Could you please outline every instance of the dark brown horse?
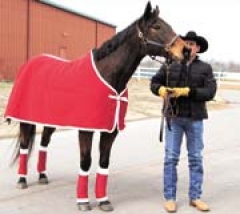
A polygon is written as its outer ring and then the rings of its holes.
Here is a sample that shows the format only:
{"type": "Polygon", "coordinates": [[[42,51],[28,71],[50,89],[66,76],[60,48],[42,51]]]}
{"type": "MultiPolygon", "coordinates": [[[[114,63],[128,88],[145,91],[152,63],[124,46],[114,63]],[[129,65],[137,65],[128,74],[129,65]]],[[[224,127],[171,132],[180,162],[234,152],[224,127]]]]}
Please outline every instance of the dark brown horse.
{"type": "MultiPolygon", "coordinates": [[[[143,58],[147,55],[152,56],[162,56],[168,58],[175,58],[182,61],[184,57],[185,42],[179,37],[178,37],[169,24],[159,17],[159,10],[157,6],[154,10],[148,1],[143,15],[125,29],[114,36],[100,47],[93,51],[93,58],[97,69],[101,78],[114,89],[119,95],[124,91],[129,80],[140,63],[143,58]]],[[[111,149],[114,141],[119,131],[119,127],[115,123],[115,128],[110,131],[102,131],[100,137],[100,153],[99,168],[96,175],[96,184],[95,188],[96,198],[99,203],[99,208],[107,212],[114,209],[107,195],[107,183],[111,149]]],[[[94,131],[79,128],[80,164],[80,169],[77,184],[77,205],[80,210],[92,210],[91,206],[89,202],[88,193],[88,176],[92,158],[91,157],[92,141],[94,131]]],[[[27,187],[27,161],[30,154],[36,132],[36,125],[34,122],[30,123],[20,118],[16,118],[20,121],[20,132],[17,147],[17,153],[15,159],[19,159],[19,173],[18,187],[23,189],[27,187]]],[[[39,182],[44,184],[48,183],[46,168],[47,149],[52,135],[56,127],[45,125],[42,135],[37,168],[39,173],[39,182]]],[[[5,114],[6,119],[12,119],[11,115],[5,114]]],[[[66,119],[65,114],[61,117],[66,119]]],[[[17,82],[21,81],[19,76],[17,82]]],[[[31,99],[27,102],[31,103],[31,99]]]]}

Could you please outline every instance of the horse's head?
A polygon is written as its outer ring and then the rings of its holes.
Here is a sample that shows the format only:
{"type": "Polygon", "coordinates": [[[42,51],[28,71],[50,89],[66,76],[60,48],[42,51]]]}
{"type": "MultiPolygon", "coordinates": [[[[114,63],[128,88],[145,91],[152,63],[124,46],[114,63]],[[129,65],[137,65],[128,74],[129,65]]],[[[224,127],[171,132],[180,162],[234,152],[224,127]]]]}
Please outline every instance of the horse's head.
{"type": "Polygon", "coordinates": [[[143,49],[146,55],[155,56],[159,56],[170,57],[177,60],[183,60],[187,58],[189,52],[186,44],[173,30],[171,26],[159,17],[159,10],[158,6],[153,10],[150,2],[148,2],[146,6],[145,11],[143,15],[137,23],[137,29],[139,38],[140,38],[143,49]]]}

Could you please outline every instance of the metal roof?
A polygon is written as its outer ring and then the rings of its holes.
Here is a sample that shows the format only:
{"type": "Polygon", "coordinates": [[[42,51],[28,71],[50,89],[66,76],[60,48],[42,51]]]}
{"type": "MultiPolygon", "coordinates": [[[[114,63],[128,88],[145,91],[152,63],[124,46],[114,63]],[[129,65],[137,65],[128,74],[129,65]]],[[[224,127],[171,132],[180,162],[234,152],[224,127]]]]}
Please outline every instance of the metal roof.
{"type": "Polygon", "coordinates": [[[37,0],[42,3],[47,4],[56,8],[72,13],[74,13],[74,14],[82,16],[92,20],[97,21],[99,22],[116,28],[117,27],[116,25],[105,20],[103,20],[99,17],[94,16],[86,13],[87,12],[81,11],[78,9],[73,8],[66,5],[64,5],[60,3],[54,2],[50,0],[37,0]]]}

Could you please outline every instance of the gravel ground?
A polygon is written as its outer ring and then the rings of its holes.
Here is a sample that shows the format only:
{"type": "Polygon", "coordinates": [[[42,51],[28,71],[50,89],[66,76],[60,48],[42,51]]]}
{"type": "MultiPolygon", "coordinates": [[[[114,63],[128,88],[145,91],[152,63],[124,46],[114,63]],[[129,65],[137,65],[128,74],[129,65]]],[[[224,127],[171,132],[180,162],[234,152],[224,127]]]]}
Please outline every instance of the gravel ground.
{"type": "MultiPolygon", "coordinates": [[[[149,118],[154,117],[160,117],[161,108],[162,106],[162,102],[160,98],[152,94],[149,89],[149,80],[144,79],[139,81],[134,78],[128,83],[129,93],[129,106],[126,118],[127,121],[137,120],[149,118]]],[[[3,116],[5,107],[12,87],[12,83],[0,82],[0,139],[8,136],[12,136],[17,134],[17,123],[13,123],[10,125],[3,121],[3,116]]],[[[219,97],[216,97],[216,101],[209,102],[208,105],[209,110],[217,110],[232,106],[227,102],[226,102],[219,97]]],[[[226,89],[240,90],[240,83],[234,84],[221,84],[219,91],[226,89]]]]}

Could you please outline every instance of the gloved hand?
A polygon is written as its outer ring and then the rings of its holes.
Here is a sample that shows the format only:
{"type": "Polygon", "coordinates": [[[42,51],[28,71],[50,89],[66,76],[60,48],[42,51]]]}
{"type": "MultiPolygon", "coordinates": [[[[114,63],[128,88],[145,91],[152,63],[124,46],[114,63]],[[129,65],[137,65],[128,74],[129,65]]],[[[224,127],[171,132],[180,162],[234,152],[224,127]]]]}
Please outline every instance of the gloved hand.
{"type": "Polygon", "coordinates": [[[172,89],[172,96],[177,98],[181,96],[183,96],[187,97],[189,95],[190,89],[189,87],[176,87],[172,89]]]}
{"type": "Polygon", "coordinates": [[[159,96],[163,97],[164,98],[170,93],[174,90],[173,89],[168,87],[162,86],[161,86],[158,91],[159,96]]]}

